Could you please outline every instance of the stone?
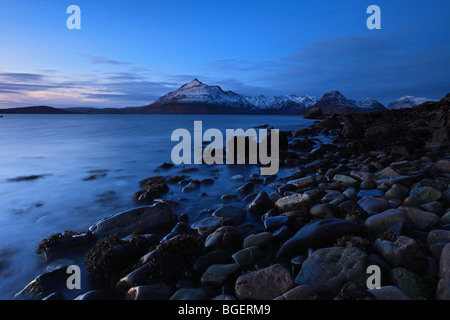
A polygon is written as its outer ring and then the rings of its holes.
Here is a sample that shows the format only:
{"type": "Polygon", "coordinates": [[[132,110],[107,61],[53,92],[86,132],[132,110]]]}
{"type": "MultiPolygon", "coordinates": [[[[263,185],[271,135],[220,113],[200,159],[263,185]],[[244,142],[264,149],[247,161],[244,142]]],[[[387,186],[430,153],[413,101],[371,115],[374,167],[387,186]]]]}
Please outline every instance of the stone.
{"type": "Polygon", "coordinates": [[[204,289],[200,288],[182,288],[178,290],[170,297],[169,301],[170,300],[205,300],[207,299],[207,295],[204,289]]]}
{"type": "Polygon", "coordinates": [[[395,184],[401,184],[405,186],[409,187],[413,184],[415,180],[413,177],[404,175],[400,175],[402,176],[397,176],[390,178],[384,178],[377,180],[377,184],[379,185],[386,184],[391,186],[395,184]]]}
{"type": "Polygon", "coordinates": [[[365,190],[372,189],[376,189],[377,187],[377,185],[375,181],[371,180],[365,180],[360,184],[360,188],[363,189],[367,189],[365,190]]]}
{"type": "Polygon", "coordinates": [[[263,252],[260,248],[256,246],[252,246],[252,247],[245,248],[240,250],[239,251],[232,255],[232,257],[236,263],[240,265],[242,268],[246,268],[254,265],[255,262],[264,257],[264,253],[263,252]]]}
{"type": "Polygon", "coordinates": [[[388,178],[392,178],[400,176],[400,174],[395,170],[390,167],[387,167],[382,170],[376,173],[376,176],[379,178],[384,179],[388,178]]]}
{"type": "Polygon", "coordinates": [[[374,241],[374,250],[392,266],[395,267],[403,267],[411,271],[420,275],[426,271],[428,267],[428,262],[418,243],[414,239],[404,236],[398,236],[394,241],[384,240],[379,238],[374,241]]]}
{"type": "Polygon", "coordinates": [[[411,190],[410,195],[411,196],[415,198],[421,203],[427,203],[438,200],[442,197],[442,193],[437,189],[430,187],[420,187],[411,190]]]}
{"type": "Polygon", "coordinates": [[[315,251],[309,256],[303,264],[301,269],[295,280],[296,285],[307,285],[315,292],[325,297],[330,297],[336,295],[346,283],[351,281],[362,284],[365,284],[367,276],[366,272],[368,260],[367,255],[360,249],[354,247],[348,248],[334,247],[322,248],[315,251]]]}
{"type": "Polygon", "coordinates": [[[449,187],[448,183],[443,180],[440,178],[434,178],[432,179],[424,179],[414,185],[414,188],[427,187],[431,187],[437,189],[442,192],[446,191],[449,187]]]}
{"type": "Polygon", "coordinates": [[[390,203],[385,199],[381,197],[367,197],[358,201],[358,205],[366,212],[369,213],[373,212],[378,213],[380,213],[389,209],[390,209],[390,203]]]}
{"type": "Polygon", "coordinates": [[[293,287],[294,283],[289,271],[279,264],[275,264],[275,265],[255,271],[247,273],[241,276],[236,280],[235,287],[236,297],[241,300],[271,300],[285,293],[293,287]]]}
{"type": "MultiPolygon", "coordinates": [[[[288,185],[292,185],[296,187],[298,189],[315,186],[317,184],[315,176],[310,176],[302,178],[299,179],[291,180],[287,182],[288,185]]],[[[294,191],[296,190],[291,190],[294,191]]]]}
{"type": "Polygon", "coordinates": [[[290,258],[301,253],[309,248],[318,248],[333,244],[340,237],[348,235],[363,235],[364,231],[363,227],[356,223],[336,218],[332,218],[330,219],[316,220],[309,223],[304,226],[291,238],[283,244],[277,254],[277,259],[281,261],[286,258],[290,258]]]}
{"type": "Polygon", "coordinates": [[[139,230],[145,233],[157,233],[171,228],[175,223],[172,211],[168,203],[161,202],[151,206],[147,206],[138,208],[117,214],[99,221],[92,225],[88,230],[100,238],[114,234],[118,234],[120,236],[125,236],[130,234],[134,231],[139,230]]]}
{"type": "Polygon", "coordinates": [[[184,188],[183,186],[182,192],[184,193],[188,193],[196,190],[200,188],[200,182],[198,181],[190,181],[184,188]]]}
{"type": "Polygon", "coordinates": [[[335,205],[327,203],[325,204],[318,204],[314,206],[310,209],[310,218],[312,219],[316,219],[337,218],[340,214],[340,208],[336,205],[335,205]]]}
{"type": "Polygon", "coordinates": [[[226,283],[228,279],[229,279],[235,274],[236,274],[241,267],[239,264],[236,263],[232,264],[215,264],[210,266],[203,274],[199,282],[203,285],[217,287],[221,286],[226,283]]]}
{"type": "Polygon", "coordinates": [[[231,262],[231,256],[229,252],[222,250],[216,250],[209,252],[201,256],[196,259],[193,265],[193,269],[198,272],[202,272],[208,268],[210,266],[216,264],[227,264],[231,262]]]}
{"type": "Polygon", "coordinates": [[[222,226],[222,220],[224,219],[217,217],[209,217],[198,221],[191,225],[191,228],[195,230],[199,233],[200,236],[205,237],[206,237],[217,229],[222,226]]]}
{"type": "Polygon", "coordinates": [[[167,285],[163,284],[154,284],[150,285],[146,285],[130,288],[127,292],[125,296],[125,300],[165,300],[169,299],[173,292],[171,287],[167,285]]]}
{"type": "Polygon", "coordinates": [[[410,300],[410,299],[402,290],[397,287],[393,286],[383,286],[378,289],[373,289],[367,290],[375,296],[377,300],[383,300],[381,301],[389,300],[387,301],[406,300],[410,300]]]}
{"type": "Polygon", "coordinates": [[[403,211],[396,209],[389,209],[381,213],[373,215],[367,218],[364,224],[365,224],[370,237],[374,237],[378,236],[382,234],[388,230],[393,226],[399,222],[403,222],[407,219],[403,211]]]}
{"type": "Polygon", "coordinates": [[[409,223],[412,223],[414,227],[419,230],[428,230],[440,223],[440,217],[436,214],[418,209],[414,207],[399,207],[399,210],[403,211],[409,223]]]}
{"type": "Polygon", "coordinates": [[[400,184],[394,184],[384,195],[387,200],[399,200],[403,201],[408,195],[410,191],[409,192],[409,188],[400,184]]]}
{"type": "Polygon", "coordinates": [[[450,274],[450,243],[449,243],[447,244],[446,244],[442,251],[439,263],[439,274],[442,279],[445,276],[449,276],[450,274]]]}
{"type": "Polygon", "coordinates": [[[450,300],[450,275],[445,275],[438,283],[437,289],[436,292],[436,299],[439,300],[450,300]]]}
{"type": "Polygon", "coordinates": [[[149,279],[151,270],[150,266],[146,263],[131,272],[120,279],[117,284],[117,288],[119,288],[123,290],[128,290],[133,287],[136,286],[147,284],[149,279]]]}
{"type": "Polygon", "coordinates": [[[442,225],[443,224],[450,224],[450,211],[446,212],[441,218],[442,225]]]}
{"type": "Polygon", "coordinates": [[[448,159],[442,159],[435,162],[436,167],[444,173],[450,173],[450,160],[448,159]]]}
{"type": "Polygon", "coordinates": [[[237,201],[238,199],[238,195],[234,194],[226,194],[221,196],[221,201],[224,202],[228,202],[237,201]]]}
{"type": "Polygon", "coordinates": [[[352,200],[356,200],[357,196],[357,191],[353,188],[350,188],[346,189],[343,193],[346,197],[347,199],[352,200]]]}
{"type": "Polygon", "coordinates": [[[319,107],[314,107],[316,108],[312,108],[304,115],[304,119],[319,119],[323,116],[323,112],[322,111],[319,107]]]}
{"type": "Polygon", "coordinates": [[[232,221],[233,225],[239,225],[246,221],[246,214],[247,214],[245,210],[240,208],[228,205],[224,205],[219,208],[215,211],[213,212],[212,216],[215,217],[224,218],[228,219],[232,221]]]}
{"type": "Polygon", "coordinates": [[[310,196],[306,194],[302,194],[296,193],[295,194],[279,199],[275,204],[275,205],[280,211],[281,212],[293,211],[298,210],[308,210],[311,206],[312,202],[310,196]]]}
{"type": "Polygon", "coordinates": [[[344,200],[345,201],[347,199],[345,195],[341,192],[336,190],[326,190],[326,195],[321,198],[320,202],[323,203],[328,203],[338,199],[344,200]]]}
{"type": "Polygon", "coordinates": [[[404,268],[393,268],[390,273],[390,278],[393,284],[400,289],[406,294],[413,300],[425,300],[430,295],[426,292],[425,285],[423,279],[416,274],[404,268]]]}
{"type": "Polygon", "coordinates": [[[338,174],[334,176],[332,181],[337,182],[343,186],[344,188],[353,187],[358,187],[360,183],[352,177],[340,174],[338,174]]]}
{"type": "Polygon", "coordinates": [[[236,192],[240,194],[245,196],[251,193],[253,193],[252,192],[254,188],[254,184],[250,182],[248,182],[236,190],[236,192]]]}
{"type": "Polygon", "coordinates": [[[358,300],[376,300],[375,296],[369,292],[368,293],[367,288],[358,283],[354,282],[347,282],[342,288],[339,294],[336,298],[336,300],[353,300],[351,301],[358,300]]]}
{"type": "Polygon", "coordinates": [[[280,215],[281,216],[268,217],[268,218],[264,220],[264,228],[267,230],[274,230],[286,225],[289,225],[290,223],[290,219],[289,217],[280,215]]]}
{"type": "Polygon", "coordinates": [[[262,248],[272,241],[273,237],[271,232],[263,232],[259,233],[250,235],[244,239],[243,247],[246,248],[250,247],[255,246],[262,248]]]}
{"type": "Polygon", "coordinates": [[[266,192],[262,191],[256,197],[248,206],[247,209],[250,213],[258,215],[262,215],[274,207],[274,204],[269,196],[266,192]]]}
{"type": "Polygon", "coordinates": [[[242,233],[237,228],[230,226],[222,226],[208,236],[205,242],[205,248],[209,250],[222,249],[230,252],[234,252],[242,248],[243,240],[242,233]]]}
{"type": "Polygon", "coordinates": [[[301,286],[297,286],[281,295],[277,297],[273,300],[285,300],[289,301],[294,300],[319,300],[319,297],[309,286],[305,285],[299,285],[301,286]]]}
{"type": "Polygon", "coordinates": [[[419,206],[422,210],[426,211],[439,215],[439,216],[443,214],[444,210],[443,206],[442,205],[439,201],[435,201],[420,205],[419,206]]]}

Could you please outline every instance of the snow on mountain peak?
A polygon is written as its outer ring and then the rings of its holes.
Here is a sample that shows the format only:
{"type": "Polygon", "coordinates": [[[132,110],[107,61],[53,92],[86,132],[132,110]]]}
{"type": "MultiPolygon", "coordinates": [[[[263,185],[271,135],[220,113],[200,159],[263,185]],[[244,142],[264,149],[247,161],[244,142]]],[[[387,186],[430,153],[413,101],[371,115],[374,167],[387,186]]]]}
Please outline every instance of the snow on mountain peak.
{"type": "Polygon", "coordinates": [[[419,105],[429,100],[426,98],[419,98],[412,96],[407,96],[409,95],[401,97],[401,98],[394,101],[389,104],[388,109],[394,109],[411,108],[419,105]]]}

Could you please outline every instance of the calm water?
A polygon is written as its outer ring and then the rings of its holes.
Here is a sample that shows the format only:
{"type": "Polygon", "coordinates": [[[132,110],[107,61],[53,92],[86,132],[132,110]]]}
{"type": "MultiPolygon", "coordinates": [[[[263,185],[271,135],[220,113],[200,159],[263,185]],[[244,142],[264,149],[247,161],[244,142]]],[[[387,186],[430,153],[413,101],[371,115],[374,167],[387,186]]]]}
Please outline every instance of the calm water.
{"type": "MultiPolygon", "coordinates": [[[[184,167],[176,167],[167,171],[155,172],[156,168],[164,162],[170,162],[171,151],[176,142],[171,142],[170,137],[174,129],[183,128],[193,132],[194,120],[203,120],[203,131],[209,128],[219,128],[224,134],[226,129],[249,128],[265,124],[269,124],[281,130],[292,130],[309,126],[313,122],[297,116],[245,116],[153,115],[6,115],[0,122],[0,299],[10,299],[39,274],[72,262],[68,259],[47,263],[44,257],[34,253],[39,241],[53,234],[67,230],[84,231],[92,224],[102,218],[139,206],[131,200],[133,195],[139,188],[139,180],[154,175],[176,175],[184,167]],[[33,175],[44,175],[36,180],[13,182],[8,179],[33,175]],[[94,175],[97,179],[88,179],[94,175]]],[[[196,200],[181,200],[185,196],[176,188],[166,197],[183,202],[176,214],[187,212],[193,220],[203,218],[201,210],[218,208],[221,194],[231,193],[243,183],[232,180],[231,176],[241,174],[246,178],[259,169],[246,166],[202,166],[200,171],[186,174],[193,179],[214,178],[216,183],[190,196],[196,200]],[[206,192],[208,196],[200,197],[199,192],[206,192]]]]}

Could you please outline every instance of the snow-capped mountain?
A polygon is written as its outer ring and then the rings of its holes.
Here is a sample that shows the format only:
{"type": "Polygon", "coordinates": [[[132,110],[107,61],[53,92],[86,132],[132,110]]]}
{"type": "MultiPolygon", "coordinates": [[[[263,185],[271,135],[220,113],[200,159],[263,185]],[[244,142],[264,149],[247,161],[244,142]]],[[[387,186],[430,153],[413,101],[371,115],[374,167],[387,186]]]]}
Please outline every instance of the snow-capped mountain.
{"type": "Polygon", "coordinates": [[[323,95],[323,96],[316,104],[311,107],[316,108],[320,108],[324,114],[330,114],[334,113],[338,114],[349,113],[356,113],[369,111],[384,110],[386,109],[382,104],[377,101],[373,99],[369,98],[359,101],[348,99],[344,96],[338,91],[329,91],[323,95]]]}
{"type": "Polygon", "coordinates": [[[218,86],[212,86],[204,84],[197,79],[195,79],[190,82],[182,86],[178,89],[163,96],[150,105],[145,107],[147,112],[182,113],[237,113],[260,114],[300,114],[305,113],[308,108],[316,103],[317,99],[309,95],[300,96],[296,95],[268,96],[252,96],[223,90],[218,86]]]}
{"type": "Polygon", "coordinates": [[[419,98],[412,96],[403,96],[403,97],[394,101],[389,104],[388,109],[394,109],[411,108],[419,105],[429,100],[425,98],[419,98]]]}

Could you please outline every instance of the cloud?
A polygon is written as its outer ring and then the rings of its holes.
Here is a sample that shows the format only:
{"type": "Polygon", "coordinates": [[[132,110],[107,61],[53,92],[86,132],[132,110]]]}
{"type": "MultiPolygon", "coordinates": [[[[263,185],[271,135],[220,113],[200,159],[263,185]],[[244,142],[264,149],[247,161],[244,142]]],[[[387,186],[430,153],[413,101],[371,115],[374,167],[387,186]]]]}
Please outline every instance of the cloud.
{"type": "Polygon", "coordinates": [[[116,66],[130,65],[130,63],[109,58],[101,56],[97,56],[85,54],[81,54],[84,56],[93,64],[104,64],[116,66]]]}
{"type": "Polygon", "coordinates": [[[44,76],[42,74],[28,73],[0,73],[0,79],[4,81],[10,81],[17,82],[15,81],[22,82],[37,82],[44,80],[44,76]]]}

